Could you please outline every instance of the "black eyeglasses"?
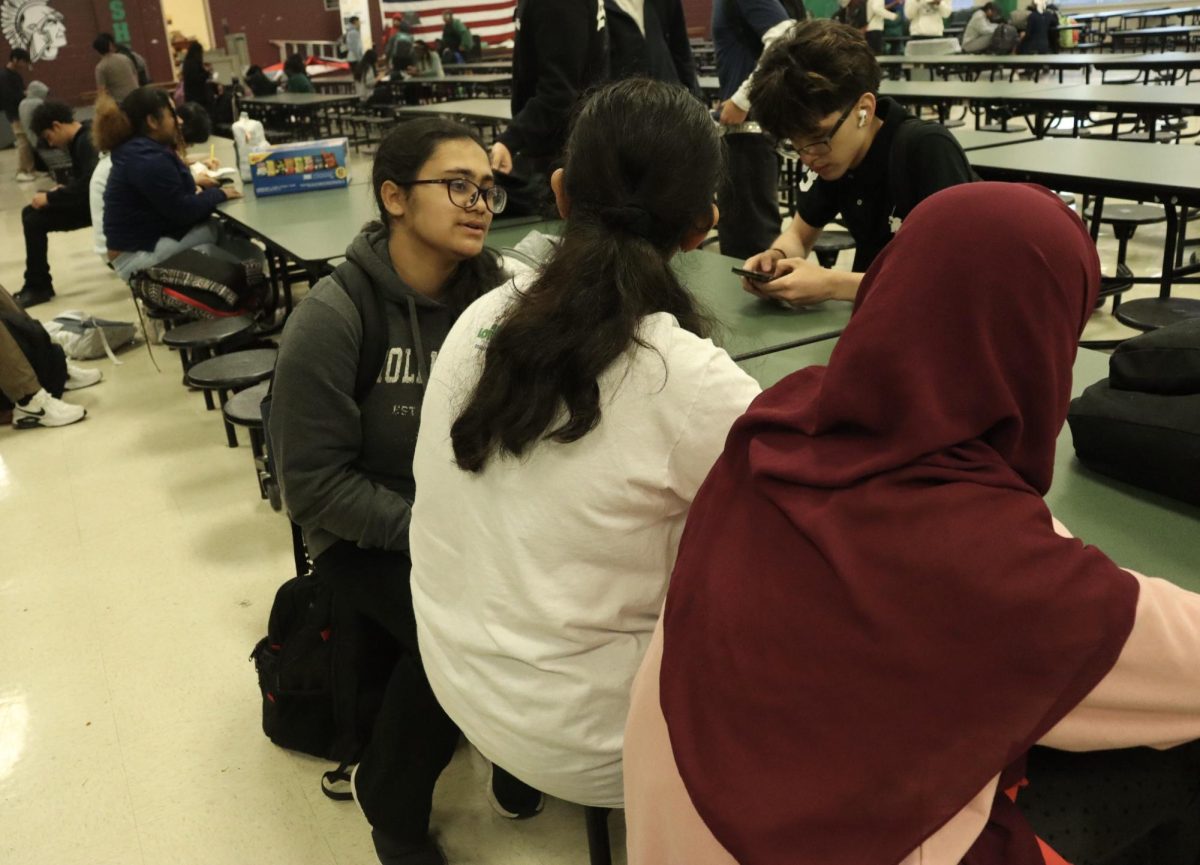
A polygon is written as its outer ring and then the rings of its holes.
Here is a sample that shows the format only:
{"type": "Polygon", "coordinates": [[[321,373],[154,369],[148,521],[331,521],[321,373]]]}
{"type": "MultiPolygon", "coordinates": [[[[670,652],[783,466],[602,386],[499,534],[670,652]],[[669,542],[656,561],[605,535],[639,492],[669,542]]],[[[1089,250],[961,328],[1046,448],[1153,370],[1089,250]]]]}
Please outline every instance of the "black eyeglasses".
{"type": "Polygon", "coordinates": [[[499,186],[484,187],[464,178],[447,178],[411,181],[402,185],[406,186],[439,184],[446,187],[450,202],[461,209],[468,210],[474,206],[481,196],[487,209],[494,215],[503,212],[507,203],[507,191],[499,186]]]}
{"type": "Polygon", "coordinates": [[[843,124],[857,104],[857,101],[849,106],[841,115],[828,134],[822,139],[795,149],[798,154],[813,157],[823,156],[829,153],[831,149],[831,142],[843,124]]]}

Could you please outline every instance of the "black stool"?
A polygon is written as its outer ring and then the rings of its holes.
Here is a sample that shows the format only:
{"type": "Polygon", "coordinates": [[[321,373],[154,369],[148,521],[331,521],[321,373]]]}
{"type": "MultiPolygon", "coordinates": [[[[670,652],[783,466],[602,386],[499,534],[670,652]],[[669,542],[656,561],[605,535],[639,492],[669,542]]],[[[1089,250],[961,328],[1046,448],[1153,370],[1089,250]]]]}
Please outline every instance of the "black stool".
{"type": "Polygon", "coordinates": [[[585,818],[589,851],[589,865],[611,865],[611,846],[608,825],[608,817],[611,809],[606,808],[587,806],[585,810],[585,818]]]}
{"type": "MultiPolygon", "coordinates": [[[[1111,225],[1118,242],[1117,272],[1115,277],[1102,276],[1100,298],[1113,297],[1113,311],[1115,315],[1121,301],[1121,294],[1134,286],[1131,280],[1134,275],[1126,263],[1128,242],[1134,235],[1138,226],[1158,223],[1166,221],[1166,215],[1161,207],[1141,204],[1113,204],[1102,207],[1100,223],[1111,225]]],[[[1090,221],[1094,219],[1094,208],[1088,208],[1085,212],[1085,218],[1090,221]]]]}
{"type": "MultiPolygon", "coordinates": [[[[195,364],[188,371],[186,378],[188,385],[206,391],[216,391],[220,404],[224,410],[231,392],[241,391],[269,378],[273,372],[277,353],[275,349],[254,349],[215,356],[195,364]]],[[[229,447],[237,447],[236,431],[227,418],[223,418],[229,447]]]]}
{"type": "MultiPolygon", "coordinates": [[[[247,315],[209,320],[194,321],[174,327],[165,333],[162,340],[163,345],[178,350],[185,379],[190,368],[197,363],[221,352],[223,348],[229,348],[252,333],[254,322],[247,315]]],[[[204,393],[207,408],[214,408],[210,391],[204,393]]]]}
{"type": "Polygon", "coordinates": [[[274,510],[280,510],[279,489],[267,468],[265,441],[265,433],[261,408],[262,399],[267,395],[270,384],[267,380],[236,393],[223,405],[223,413],[226,423],[246,427],[249,432],[251,450],[261,497],[269,500],[274,510]]]}
{"type": "Polygon", "coordinates": [[[848,232],[834,231],[836,232],[823,231],[814,243],[813,250],[821,267],[829,269],[834,268],[840,251],[855,248],[856,244],[852,236],[848,232]]]}

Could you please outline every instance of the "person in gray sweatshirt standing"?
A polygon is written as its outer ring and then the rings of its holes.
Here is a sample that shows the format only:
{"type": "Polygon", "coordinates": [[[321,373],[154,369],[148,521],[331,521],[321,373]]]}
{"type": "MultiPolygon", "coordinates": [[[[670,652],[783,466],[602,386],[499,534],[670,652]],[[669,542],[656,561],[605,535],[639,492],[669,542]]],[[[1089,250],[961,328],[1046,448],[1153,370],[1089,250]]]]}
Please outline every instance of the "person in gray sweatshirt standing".
{"type": "Polygon", "coordinates": [[[318,577],[332,588],[335,605],[385,629],[400,649],[372,735],[351,780],[354,795],[371,825],[377,853],[385,865],[442,865],[444,858],[427,834],[435,780],[452,756],[460,735],[431,692],[420,661],[409,584],[408,528],[415,493],[412,465],[425,382],[440,345],[461,311],[504,279],[498,256],[483,245],[494,214],[504,210],[505,192],[495,185],[487,151],[473,131],[448,119],[430,118],[404,124],[383,139],[374,162],[372,183],[382,222],[369,223],[347,248],[347,264],[319,282],[293,313],[283,333],[275,374],[269,433],[287,509],[301,528],[318,577]],[[362,319],[374,307],[386,316],[386,340],[379,357],[362,359],[379,370],[366,394],[355,390],[365,340],[379,323],[362,319]],[[348,288],[375,294],[362,315],[348,293],[348,288]]]}

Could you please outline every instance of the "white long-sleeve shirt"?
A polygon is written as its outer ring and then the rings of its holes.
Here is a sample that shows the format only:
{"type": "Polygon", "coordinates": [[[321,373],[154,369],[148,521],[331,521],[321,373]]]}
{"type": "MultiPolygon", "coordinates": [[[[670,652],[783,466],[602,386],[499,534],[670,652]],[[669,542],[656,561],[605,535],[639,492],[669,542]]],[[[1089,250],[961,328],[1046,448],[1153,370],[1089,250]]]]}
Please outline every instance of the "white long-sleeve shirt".
{"type": "Polygon", "coordinates": [[[493,455],[478,475],[456,466],[448,432],[479,378],[490,330],[517,295],[511,283],[476,301],[458,320],[440,349],[427,387],[414,463],[417,493],[410,533],[412,592],[422,659],[433,691],[447,713],[484,756],[546,793],[582,804],[619,807],[623,801],[622,743],[631,683],[658,619],[686,515],[694,495],[723,448],[729,427],[759,392],[759,386],[719,348],[681,328],[670,314],[658,313],[642,318],[639,336],[645,345],[632,345],[599,379],[602,414],[598,425],[575,443],[537,442],[521,457],[493,455]]]}
{"type": "Polygon", "coordinates": [[[882,31],[887,21],[895,20],[898,16],[896,13],[886,8],[885,0],[868,0],[867,10],[868,14],[867,31],[882,31]]]}
{"type": "Polygon", "coordinates": [[[940,37],[944,35],[944,26],[943,19],[949,16],[952,11],[951,0],[905,0],[905,14],[910,24],[910,35],[940,37]]]}

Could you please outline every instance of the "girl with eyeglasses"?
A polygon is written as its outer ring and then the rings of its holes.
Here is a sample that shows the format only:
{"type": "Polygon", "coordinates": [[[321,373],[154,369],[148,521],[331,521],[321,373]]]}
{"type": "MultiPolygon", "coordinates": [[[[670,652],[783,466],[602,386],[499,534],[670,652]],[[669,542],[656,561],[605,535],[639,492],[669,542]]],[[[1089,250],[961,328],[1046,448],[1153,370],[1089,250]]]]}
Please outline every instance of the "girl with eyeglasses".
{"type": "Polygon", "coordinates": [[[504,210],[505,194],[495,186],[485,147],[470,128],[435,117],[406,123],[386,135],[375,158],[372,181],[381,221],[366,225],[346,250],[347,262],[318,283],[297,307],[284,330],[275,373],[269,433],[288,512],[301,529],[318,577],[332,588],[336,609],[353,611],[363,631],[382,631],[399,649],[382,706],[352,783],[356,798],[371,826],[381,862],[423,865],[444,861],[428,835],[432,791],[438,775],[450,760],[460,734],[431,693],[419,659],[409,586],[408,530],[415,491],[412,458],[429,369],[451,327],[464,309],[503,279],[498,256],[483,246],[493,215],[504,210]],[[372,309],[382,309],[387,339],[376,357],[364,356],[378,322],[364,320],[372,309]],[[365,363],[373,372],[364,394],[358,368],[365,363]],[[351,297],[352,290],[365,299],[361,314],[351,297]]]}
{"type": "Polygon", "coordinates": [[[565,166],[550,179],[565,223],[561,243],[540,271],[496,290],[473,304],[450,331],[427,389],[414,464],[419,493],[412,522],[413,598],[426,674],[441,704],[482,754],[538,790],[585,805],[619,807],[623,802],[621,749],[630,684],[656,622],[688,506],[720,450],[729,427],[760,388],[708,339],[709,323],[671,264],[675,254],[696,248],[717,221],[713,197],[724,164],[720,136],[701,103],[677,86],[634,78],[598,90],[581,108],[568,141],[565,166]]]}

